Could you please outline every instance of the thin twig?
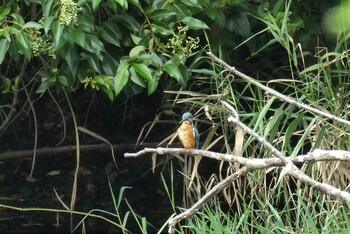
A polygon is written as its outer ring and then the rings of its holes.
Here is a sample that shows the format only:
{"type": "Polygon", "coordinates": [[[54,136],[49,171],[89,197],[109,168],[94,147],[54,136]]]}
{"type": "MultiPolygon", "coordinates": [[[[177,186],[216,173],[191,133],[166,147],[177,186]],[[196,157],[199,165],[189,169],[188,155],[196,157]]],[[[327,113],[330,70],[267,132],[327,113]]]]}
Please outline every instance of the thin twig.
{"type": "Polygon", "coordinates": [[[51,92],[49,88],[48,91],[48,92],[50,96],[54,102],[57,107],[58,110],[61,116],[63,125],[63,134],[62,139],[55,145],[57,146],[61,144],[63,142],[66,137],[66,123],[64,115],[62,109],[61,109],[59,104],[56,99],[51,92]]]}
{"type": "Polygon", "coordinates": [[[232,73],[238,76],[252,84],[272,95],[286,102],[296,106],[301,109],[304,109],[309,111],[313,113],[330,119],[337,122],[350,126],[350,121],[341,118],[326,112],[324,112],[320,110],[307,105],[292,98],[288,96],[282,94],[273,89],[270,88],[260,83],[253,78],[244,74],[240,72],[234,67],[231,66],[222,60],[217,57],[212,53],[211,52],[207,52],[208,55],[215,61],[223,66],[232,73]]]}
{"type": "Polygon", "coordinates": [[[30,95],[22,79],[23,90],[24,89],[27,99],[29,103],[29,105],[33,115],[34,127],[34,139],[33,154],[31,170],[29,176],[29,178],[32,178],[36,161],[36,152],[38,140],[38,125],[37,121],[36,112],[33,103],[30,98],[30,95]]]}
{"type": "Polygon", "coordinates": [[[238,170],[237,171],[218,183],[208,192],[191,207],[178,215],[170,219],[168,223],[169,228],[168,233],[173,234],[175,231],[175,225],[180,221],[183,219],[191,217],[194,214],[204,205],[208,202],[207,201],[217,194],[219,193],[226,188],[236,179],[246,174],[251,171],[251,169],[247,167],[243,167],[238,170]]]}
{"type": "MultiPolygon", "coordinates": [[[[17,82],[16,84],[16,78],[15,80],[15,89],[13,94],[13,98],[9,113],[7,115],[5,119],[2,123],[0,127],[0,137],[6,130],[6,129],[11,122],[12,122],[12,118],[16,110],[16,106],[18,99],[19,86],[17,82]]],[[[19,75],[20,79],[22,79],[26,71],[28,64],[28,60],[26,59],[24,59],[24,61],[22,65],[21,70],[19,75]]]]}

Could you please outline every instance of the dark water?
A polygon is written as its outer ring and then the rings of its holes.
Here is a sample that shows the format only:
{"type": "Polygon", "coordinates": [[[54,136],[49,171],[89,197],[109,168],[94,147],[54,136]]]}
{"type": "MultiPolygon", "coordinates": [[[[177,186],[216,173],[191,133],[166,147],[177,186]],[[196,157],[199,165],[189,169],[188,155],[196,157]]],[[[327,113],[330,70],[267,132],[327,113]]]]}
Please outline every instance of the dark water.
{"type": "MultiPolygon", "coordinates": [[[[162,183],[160,174],[162,170],[159,166],[153,174],[151,170],[151,156],[147,155],[134,159],[125,159],[122,153],[118,153],[117,158],[118,170],[114,164],[110,154],[92,153],[88,154],[82,153],[78,181],[77,197],[75,207],[76,211],[88,212],[94,208],[116,213],[107,177],[110,179],[115,198],[118,200],[120,189],[124,186],[132,187],[125,190],[124,195],[135,213],[145,218],[150,224],[147,229],[148,233],[156,233],[173,213],[170,203],[162,183]]],[[[26,176],[30,173],[31,159],[9,160],[0,163],[0,203],[22,208],[38,207],[37,208],[65,209],[58,200],[53,189],[55,189],[63,202],[69,207],[70,205],[75,165],[75,155],[58,155],[51,157],[37,157],[34,174],[35,182],[26,182],[26,176]]],[[[0,233],[65,233],[71,231],[71,215],[62,213],[37,211],[17,211],[0,208],[0,233]]],[[[84,228],[81,224],[74,232],[79,233],[85,228],[87,233],[121,233],[120,229],[103,220],[95,218],[87,218],[84,222],[84,228]]],[[[181,203],[182,184],[180,175],[175,169],[175,177],[177,200],[181,203]]],[[[133,233],[140,233],[140,230],[130,213],[126,227],[133,233]]],[[[126,212],[131,210],[127,207],[125,200],[122,200],[119,210],[122,220],[126,212]]],[[[73,228],[82,220],[83,216],[73,215],[73,228]]],[[[103,215],[113,221],[119,223],[115,217],[103,215]]],[[[169,174],[164,170],[164,177],[169,179],[169,174]]],[[[174,158],[175,168],[177,163],[174,158]]],[[[163,231],[167,233],[167,228],[163,231]]]]}

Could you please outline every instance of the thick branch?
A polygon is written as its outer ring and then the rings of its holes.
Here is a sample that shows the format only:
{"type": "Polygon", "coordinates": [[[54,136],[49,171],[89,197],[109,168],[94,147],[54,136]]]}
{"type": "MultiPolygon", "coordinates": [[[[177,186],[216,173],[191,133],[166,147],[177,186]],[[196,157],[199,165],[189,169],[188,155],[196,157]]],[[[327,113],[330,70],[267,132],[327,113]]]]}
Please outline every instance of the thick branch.
{"type": "MultiPolygon", "coordinates": [[[[221,161],[226,161],[230,162],[239,163],[252,169],[263,169],[271,167],[283,166],[284,164],[282,160],[278,158],[247,158],[239,156],[232,155],[203,150],[198,150],[194,149],[190,151],[186,150],[182,148],[165,148],[160,147],[156,148],[145,148],[135,153],[125,153],[124,156],[126,158],[132,158],[139,157],[146,154],[150,153],[151,154],[156,153],[160,155],[173,154],[184,154],[199,155],[213,159],[221,161]]],[[[332,151],[322,150],[317,149],[312,152],[306,155],[302,155],[291,157],[286,157],[294,163],[312,163],[322,161],[339,161],[350,162],[350,151],[336,150],[332,151]]]]}
{"type": "MultiPolygon", "coordinates": [[[[37,149],[36,152],[37,156],[50,155],[68,153],[75,152],[76,150],[76,146],[74,145],[68,145],[70,146],[50,147],[46,147],[37,149]]],[[[33,149],[29,150],[15,151],[8,151],[0,153],[0,160],[10,159],[17,158],[29,157],[33,156],[33,149]]],[[[80,151],[94,151],[92,150],[101,151],[108,151],[111,147],[107,144],[102,143],[104,144],[81,145],[80,147],[80,151]]],[[[148,147],[157,145],[157,143],[146,143],[144,144],[135,146],[135,144],[118,144],[112,145],[114,150],[124,150],[122,151],[143,147],[148,146],[148,147]]]]}

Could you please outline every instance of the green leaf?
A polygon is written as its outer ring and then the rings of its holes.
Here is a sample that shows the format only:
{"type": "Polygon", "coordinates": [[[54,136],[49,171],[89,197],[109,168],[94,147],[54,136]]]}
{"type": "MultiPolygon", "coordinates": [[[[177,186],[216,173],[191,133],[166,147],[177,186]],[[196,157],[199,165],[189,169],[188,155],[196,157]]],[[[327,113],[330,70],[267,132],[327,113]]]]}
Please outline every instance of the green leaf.
{"type": "Polygon", "coordinates": [[[22,26],[26,23],[25,22],[23,18],[20,14],[16,12],[17,13],[12,13],[11,16],[15,19],[15,23],[20,26],[22,26]]]}
{"type": "Polygon", "coordinates": [[[166,19],[172,16],[175,16],[176,14],[177,13],[168,9],[157,9],[152,12],[153,13],[149,16],[152,20],[153,19],[157,21],[161,21],[166,19]]]}
{"type": "Polygon", "coordinates": [[[40,29],[44,27],[40,24],[36,22],[30,21],[31,22],[27,22],[23,27],[24,28],[31,28],[40,29]]]}
{"type": "Polygon", "coordinates": [[[68,87],[69,86],[67,77],[62,75],[58,76],[57,79],[58,83],[66,87],[68,87]]]}
{"type": "Polygon", "coordinates": [[[84,48],[86,42],[85,39],[85,33],[80,30],[76,29],[72,29],[74,30],[68,30],[68,37],[74,42],[84,48]]]}
{"type": "Polygon", "coordinates": [[[1,29],[0,30],[0,38],[6,38],[8,42],[9,41],[10,43],[11,39],[10,34],[10,29],[9,27],[5,27],[1,29]]]}
{"type": "Polygon", "coordinates": [[[158,85],[158,80],[156,79],[150,82],[148,82],[148,95],[151,95],[156,89],[158,85]]]}
{"type": "Polygon", "coordinates": [[[118,25],[111,21],[108,22],[104,24],[103,23],[101,34],[102,38],[106,41],[110,43],[119,47],[120,47],[120,39],[122,38],[120,30],[118,26],[118,25]]]}
{"type": "Polygon", "coordinates": [[[30,43],[26,34],[23,31],[19,33],[16,36],[17,41],[19,44],[20,49],[23,54],[24,54],[27,59],[30,59],[32,57],[32,53],[30,43]]]}
{"type": "Polygon", "coordinates": [[[152,78],[152,73],[151,71],[146,65],[142,64],[133,64],[133,67],[138,74],[139,74],[150,82],[151,82],[155,79],[152,78]]]}
{"type": "Polygon", "coordinates": [[[8,5],[1,5],[0,8],[0,20],[2,20],[7,17],[7,16],[10,12],[11,11],[11,7],[8,5]]]}
{"type": "Polygon", "coordinates": [[[48,34],[48,32],[51,28],[52,23],[55,17],[51,16],[50,17],[44,18],[44,21],[43,26],[45,34],[48,34]]]}
{"type": "Polygon", "coordinates": [[[128,8],[128,4],[127,0],[115,0],[117,3],[125,9],[127,10],[128,8]]]}
{"type": "Polygon", "coordinates": [[[156,53],[153,53],[149,56],[151,56],[152,64],[157,67],[161,67],[163,65],[163,61],[162,60],[156,53]]]}
{"type": "Polygon", "coordinates": [[[41,83],[36,91],[36,93],[43,93],[49,88],[49,84],[48,79],[42,79],[42,83],[41,83]]]}
{"type": "Polygon", "coordinates": [[[52,4],[54,0],[47,0],[45,2],[44,0],[43,11],[44,20],[45,20],[49,17],[51,17],[53,16],[50,16],[51,8],[52,4]]]}
{"type": "Polygon", "coordinates": [[[171,10],[175,12],[176,12],[177,17],[181,19],[188,16],[192,16],[192,13],[189,7],[185,5],[181,4],[177,4],[170,8],[170,10],[171,10]]]}
{"type": "Polygon", "coordinates": [[[95,12],[98,7],[101,1],[102,0],[92,0],[93,9],[95,12]]]}
{"type": "Polygon", "coordinates": [[[120,14],[113,17],[112,20],[117,20],[115,21],[120,22],[122,23],[131,30],[135,32],[136,32],[140,31],[140,27],[141,28],[139,24],[134,17],[131,16],[127,14],[120,14]]]}
{"type": "Polygon", "coordinates": [[[140,9],[141,9],[141,6],[138,0],[129,0],[129,2],[130,2],[134,5],[140,9]]]}
{"type": "Polygon", "coordinates": [[[107,95],[110,100],[113,101],[114,95],[112,90],[104,86],[102,86],[102,89],[107,95]]]}
{"type": "Polygon", "coordinates": [[[118,63],[111,57],[109,55],[105,55],[101,64],[103,70],[102,73],[107,74],[105,75],[111,76],[115,74],[116,72],[118,63]]]}
{"type": "Polygon", "coordinates": [[[103,76],[99,75],[97,75],[94,77],[93,77],[92,81],[93,80],[98,84],[103,85],[104,84],[104,80],[103,76]]]}
{"type": "Polygon", "coordinates": [[[59,54],[65,59],[65,60],[71,73],[74,74],[75,74],[76,70],[76,66],[78,62],[77,54],[75,50],[73,45],[69,43],[67,43],[62,47],[62,51],[65,51],[59,54]]]}
{"type": "Polygon", "coordinates": [[[92,55],[88,55],[87,58],[89,64],[96,72],[100,73],[100,69],[99,62],[97,57],[98,56],[94,54],[92,55]]]}
{"type": "Polygon", "coordinates": [[[88,51],[92,53],[98,57],[101,61],[103,59],[101,53],[104,49],[104,45],[103,44],[99,39],[99,38],[94,35],[89,34],[85,34],[85,38],[86,38],[83,48],[88,51]]]}
{"type": "Polygon", "coordinates": [[[180,83],[182,79],[182,76],[180,71],[177,65],[172,63],[173,62],[166,64],[164,64],[163,69],[165,71],[172,77],[176,79],[178,83],[179,82],[180,83]]]}
{"type": "Polygon", "coordinates": [[[52,23],[52,28],[54,36],[54,44],[55,50],[58,50],[62,47],[63,43],[63,39],[62,35],[64,28],[64,26],[60,24],[61,23],[57,20],[52,23]]]}
{"type": "Polygon", "coordinates": [[[206,9],[205,13],[211,20],[215,20],[216,17],[217,19],[217,15],[218,15],[220,11],[219,10],[214,8],[211,8],[207,10],[206,9]]]}
{"type": "Polygon", "coordinates": [[[140,44],[139,43],[142,39],[142,38],[137,36],[133,34],[131,34],[131,38],[132,40],[135,44],[136,45],[140,44]]]}
{"type": "Polygon", "coordinates": [[[141,45],[140,45],[138,46],[137,46],[132,49],[131,50],[129,54],[129,57],[136,57],[142,52],[146,50],[146,47],[141,45]]]}
{"type": "Polygon", "coordinates": [[[129,72],[128,70],[129,64],[125,63],[121,63],[123,64],[120,64],[117,70],[117,72],[114,79],[114,89],[115,95],[118,95],[122,89],[123,89],[127,82],[129,77],[129,72]]]}
{"type": "Polygon", "coordinates": [[[188,17],[184,17],[181,21],[187,25],[190,29],[209,29],[209,28],[203,21],[196,19],[192,17],[186,16],[188,17]]]}
{"type": "Polygon", "coordinates": [[[181,2],[187,6],[194,7],[199,8],[197,9],[202,9],[202,7],[200,3],[199,5],[197,0],[181,0],[181,2]]]}
{"type": "Polygon", "coordinates": [[[146,84],[145,83],[139,76],[136,72],[134,68],[132,66],[129,71],[130,71],[130,77],[133,82],[144,88],[146,88],[146,84]]]}
{"type": "Polygon", "coordinates": [[[2,92],[0,93],[4,94],[8,92],[9,92],[11,85],[11,81],[10,79],[6,77],[2,77],[2,92]]]}
{"type": "Polygon", "coordinates": [[[160,34],[166,36],[174,34],[174,31],[170,28],[168,27],[164,24],[159,23],[155,24],[154,23],[152,24],[151,25],[152,32],[160,34]]]}
{"type": "Polygon", "coordinates": [[[0,40],[0,64],[2,63],[9,48],[10,44],[10,43],[7,39],[4,39],[0,40]]]}

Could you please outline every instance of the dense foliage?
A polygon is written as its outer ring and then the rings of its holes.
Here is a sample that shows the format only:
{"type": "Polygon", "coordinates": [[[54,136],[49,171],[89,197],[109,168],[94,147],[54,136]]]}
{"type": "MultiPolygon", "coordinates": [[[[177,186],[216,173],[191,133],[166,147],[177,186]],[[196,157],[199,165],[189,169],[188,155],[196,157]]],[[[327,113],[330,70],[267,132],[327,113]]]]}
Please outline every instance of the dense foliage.
{"type": "Polygon", "coordinates": [[[15,79],[19,74],[12,70],[20,71],[24,60],[30,61],[30,69],[26,69],[30,76],[37,84],[35,88],[37,93],[43,93],[50,87],[57,87],[62,86],[69,89],[74,89],[79,82],[94,89],[104,91],[112,101],[122,90],[129,96],[135,95],[146,89],[148,94],[152,94],[156,89],[160,80],[169,76],[173,78],[180,84],[184,86],[188,79],[188,73],[185,65],[187,57],[191,55],[199,45],[199,38],[188,31],[209,29],[204,22],[195,18],[197,14],[202,14],[208,9],[208,4],[202,6],[193,1],[174,2],[170,1],[145,2],[133,1],[83,1],[75,2],[71,0],[57,1],[7,1],[1,8],[1,43],[0,62],[2,66],[2,80],[4,90],[9,90],[15,79]]]}

